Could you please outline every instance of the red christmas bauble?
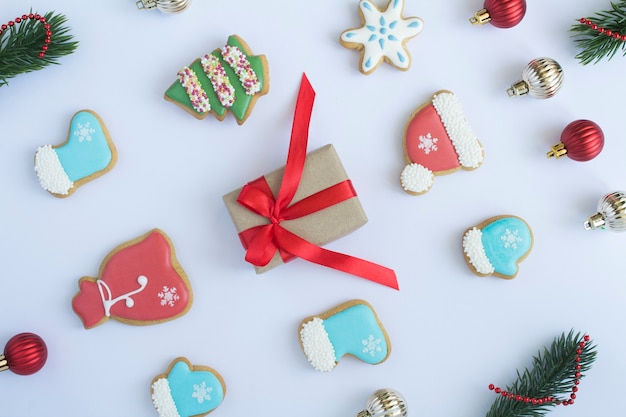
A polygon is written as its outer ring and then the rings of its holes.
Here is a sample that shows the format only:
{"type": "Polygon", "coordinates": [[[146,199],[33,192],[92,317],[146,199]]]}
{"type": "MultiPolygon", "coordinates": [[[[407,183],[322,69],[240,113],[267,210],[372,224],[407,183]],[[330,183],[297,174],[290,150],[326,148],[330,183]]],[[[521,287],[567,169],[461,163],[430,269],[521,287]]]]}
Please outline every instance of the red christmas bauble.
{"type": "Polygon", "coordinates": [[[588,120],[576,120],[566,126],[561,135],[560,139],[564,146],[568,157],[576,161],[588,161],[596,157],[602,151],[604,144],[604,135],[602,130],[595,122],[588,120]]]}
{"type": "Polygon", "coordinates": [[[485,0],[483,8],[486,9],[489,14],[491,24],[496,27],[501,28],[510,28],[518,24],[524,18],[526,11],[526,0],[485,0]]]}
{"type": "Polygon", "coordinates": [[[4,350],[4,355],[6,359],[9,370],[20,375],[30,375],[40,370],[46,362],[47,358],[47,347],[42,338],[35,334],[31,333],[21,333],[12,337],[7,343],[4,350]]]}

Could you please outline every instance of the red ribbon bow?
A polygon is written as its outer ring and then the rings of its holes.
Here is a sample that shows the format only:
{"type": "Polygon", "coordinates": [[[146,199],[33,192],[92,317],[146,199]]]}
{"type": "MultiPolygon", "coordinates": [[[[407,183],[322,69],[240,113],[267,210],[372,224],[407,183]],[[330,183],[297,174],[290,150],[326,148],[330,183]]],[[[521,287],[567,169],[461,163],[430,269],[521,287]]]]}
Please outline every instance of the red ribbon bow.
{"type": "Polygon", "coordinates": [[[278,250],[284,262],[295,257],[355,275],[397,289],[398,285],[396,276],[393,270],[365,260],[321,248],[292,233],[280,225],[281,221],[299,218],[326,208],[356,196],[350,180],[346,180],[316,193],[296,203],[291,204],[300,182],[305,163],[310,120],[315,93],[306,76],[303,75],[295,110],[288,155],[283,178],[276,199],[263,176],[245,185],[239,195],[237,202],[249,210],[269,219],[271,223],[253,227],[241,232],[240,237],[246,249],[246,261],[261,267],[267,265],[278,250]]]}

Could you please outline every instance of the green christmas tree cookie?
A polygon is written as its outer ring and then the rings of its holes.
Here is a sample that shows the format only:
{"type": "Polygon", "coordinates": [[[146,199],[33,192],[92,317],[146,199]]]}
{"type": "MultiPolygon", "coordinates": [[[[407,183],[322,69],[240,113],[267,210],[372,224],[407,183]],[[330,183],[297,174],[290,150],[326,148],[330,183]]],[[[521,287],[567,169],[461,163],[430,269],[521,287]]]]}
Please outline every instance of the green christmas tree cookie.
{"type": "Polygon", "coordinates": [[[268,64],[264,55],[253,55],[245,41],[236,35],[231,35],[223,49],[218,49],[196,60],[188,66],[181,69],[177,75],[177,80],[165,91],[165,99],[176,104],[198,119],[203,119],[212,112],[219,121],[223,121],[228,110],[235,116],[239,125],[243,124],[250,114],[258,98],[266,94],[269,90],[269,79],[268,64]]]}

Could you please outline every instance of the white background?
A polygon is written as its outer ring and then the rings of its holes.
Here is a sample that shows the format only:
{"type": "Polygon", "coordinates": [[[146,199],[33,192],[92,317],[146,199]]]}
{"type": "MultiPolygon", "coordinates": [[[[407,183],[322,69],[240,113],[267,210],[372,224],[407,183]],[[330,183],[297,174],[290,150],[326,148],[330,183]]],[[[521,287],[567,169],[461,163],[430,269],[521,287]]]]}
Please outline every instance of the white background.
{"type": "MultiPolygon", "coordinates": [[[[503,387],[516,379],[515,370],[530,366],[532,355],[569,329],[590,333],[598,347],[597,361],[583,380],[575,406],[554,408],[553,416],[607,415],[620,406],[626,372],[624,320],[626,285],[623,271],[626,236],[606,231],[585,231],[582,225],[604,193],[626,188],[623,133],[624,58],[582,67],[573,57],[578,51],[568,31],[577,19],[611,7],[609,2],[555,0],[530,3],[524,21],[512,30],[472,26],[467,20],[483,5],[477,1],[407,1],[404,15],[422,17],[425,31],[406,44],[414,60],[407,73],[383,64],[369,77],[358,72],[359,53],[339,45],[339,33],[360,24],[356,0],[280,1],[195,1],[188,10],[176,16],[137,10],[132,0],[84,1],[42,0],[32,2],[33,10],[63,12],[80,47],[56,66],[16,77],[0,90],[1,265],[0,345],[20,331],[36,332],[48,342],[49,361],[39,373],[24,378],[7,372],[0,375],[0,416],[154,416],[149,384],[177,355],[218,370],[226,381],[228,394],[214,416],[351,416],[363,409],[370,392],[389,386],[404,393],[412,416],[484,416],[496,396],[486,388],[490,382],[503,387]],[[304,71],[317,92],[310,131],[309,150],[333,142],[370,220],[362,229],[326,247],[395,268],[402,289],[398,292],[349,275],[297,260],[258,277],[244,260],[244,252],[220,196],[285,163],[296,94],[304,71]],[[170,236],[195,292],[194,306],[184,317],[156,326],[128,326],[112,320],[87,331],[70,307],[80,276],[96,276],[101,261],[116,245],[141,235],[158,226],[170,236]],[[162,98],[179,68],[223,44],[231,33],[243,37],[254,53],[267,55],[272,85],[242,127],[229,115],[222,123],[210,116],[201,122],[162,98]],[[485,163],[478,170],[437,177],[431,191],[416,198],[403,192],[398,182],[403,163],[402,134],[409,115],[439,89],[455,91],[485,149],[485,163]],[[389,333],[393,349],[388,361],[375,367],[347,357],[330,373],[318,373],[308,364],[297,342],[298,322],[355,297],[371,302],[389,333]],[[67,199],[54,198],[39,186],[32,163],[36,147],[64,142],[72,114],[87,107],[98,112],[108,126],[120,157],[113,171],[84,186],[67,199]],[[461,237],[465,229],[499,214],[516,214],[531,224],[536,242],[514,281],[471,274],[462,256],[461,237]],[[591,118],[603,128],[607,141],[603,153],[590,163],[545,158],[569,121],[591,118]],[[506,91],[530,60],[543,55],[557,59],[566,71],[563,89],[552,99],[508,98],[506,91]]],[[[1,20],[8,21],[29,11],[24,3],[2,0],[1,20]]]]}

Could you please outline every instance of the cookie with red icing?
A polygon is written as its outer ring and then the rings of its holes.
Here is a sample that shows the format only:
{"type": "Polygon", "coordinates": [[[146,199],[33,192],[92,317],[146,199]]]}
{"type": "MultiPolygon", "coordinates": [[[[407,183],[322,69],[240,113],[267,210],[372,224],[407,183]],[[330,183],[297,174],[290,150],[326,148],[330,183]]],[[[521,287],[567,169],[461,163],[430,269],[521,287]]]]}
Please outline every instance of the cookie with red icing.
{"type": "Polygon", "coordinates": [[[177,260],[172,242],[164,232],[158,229],[153,229],[145,235],[119,245],[106,256],[101,264],[97,278],[83,276],[79,281],[79,291],[72,300],[73,309],[83,322],[84,327],[88,329],[99,325],[110,319],[133,325],[147,325],[159,323],[177,318],[185,314],[191,306],[193,297],[191,286],[187,276],[177,260]]]}
{"type": "Polygon", "coordinates": [[[406,165],[400,175],[401,185],[406,192],[413,195],[420,195],[425,193],[432,187],[435,176],[448,174],[461,170],[473,170],[481,166],[484,156],[484,152],[481,144],[466,119],[459,100],[451,91],[442,90],[435,93],[430,101],[420,106],[410,117],[405,129],[403,143],[406,165]]]}

